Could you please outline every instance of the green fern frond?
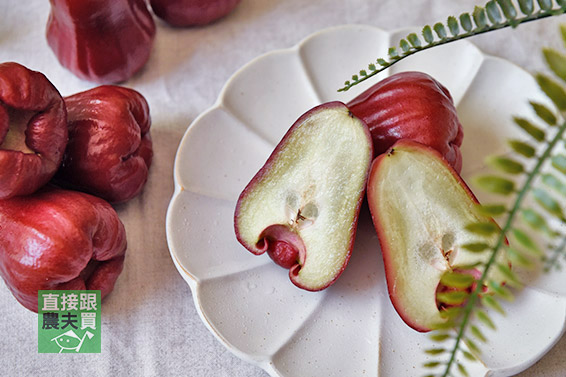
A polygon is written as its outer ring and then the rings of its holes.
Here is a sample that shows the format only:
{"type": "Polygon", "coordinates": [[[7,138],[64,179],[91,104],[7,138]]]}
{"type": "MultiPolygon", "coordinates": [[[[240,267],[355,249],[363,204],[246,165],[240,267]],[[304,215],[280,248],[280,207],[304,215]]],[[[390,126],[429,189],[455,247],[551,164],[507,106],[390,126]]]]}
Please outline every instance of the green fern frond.
{"type": "Polygon", "coordinates": [[[492,330],[496,330],[496,327],[493,321],[486,311],[480,309],[475,312],[476,318],[478,318],[479,322],[480,322],[490,329],[492,330]]]}
{"type": "Polygon", "coordinates": [[[521,217],[524,223],[529,226],[532,230],[537,231],[543,232],[549,236],[554,236],[555,234],[551,229],[545,217],[535,210],[531,208],[524,208],[521,212],[521,217]]]}
{"type": "MultiPolygon", "coordinates": [[[[536,78],[541,89],[554,104],[556,109],[531,101],[531,106],[538,119],[534,121],[518,117],[513,118],[515,125],[529,137],[530,141],[509,140],[512,155],[488,157],[487,162],[496,173],[476,177],[474,181],[483,190],[513,199],[512,204],[506,205],[498,203],[478,205],[477,212],[487,216],[504,217],[500,228],[492,222],[478,222],[467,225],[466,230],[482,238],[459,247],[478,253],[490,253],[487,261],[477,266],[482,275],[470,282],[470,277],[463,278],[452,272],[442,279],[443,284],[456,288],[460,287],[460,295],[442,293],[442,302],[459,305],[457,315],[450,319],[451,329],[444,326],[439,333],[443,341],[451,341],[452,348],[444,347],[433,355],[440,359],[431,361],[443,370],[442,377],[458,373],[465,376],[467,372],[460,360],[460,356],[470,360],[469,354],[476,358],[482,352],[478,343],[488,342],[488,335],[481,327],[494,331],[495,325],[485,308],[501,314],[506,314],[500,300],[512,300],[514,296],[512,289],[521,288],[522,284],[516,270],[523,268],[534,268],[536,260],[544,259],[546,270],[557,269],[566,257],[566,156],[564,149],[566,126],[566,89],[564,84],[550,77],[538,74],[536,78]],[[461,290],[463,286],[474,287],[471,291],[461,290]],[[500,255],[504,255],[509,263],[501,261],[500,255]],[[502,280],[493,279],[494,274],[500,276],[502,280]],[[493,243],[493,235],[498,239],[493,243]],[[524,164],[527,160],[533,164],[524,164]],[[541,243],[550,241],[550,245],[541,243]]],[[[516,17],[510,7],[511,1],[490,1],[484,11],[476,10],[473,18],[476,26],[481,25],[488,19],[491,23],[498,21],[501,14],[507,19],[516,17]],[[500,13],[495,10],[496,2],[500,13]]],[[[543,54],[547,63],[557,78],[566,77],[566,55],[545,48],[543,54]]],[[[534,12],[532,1],[519,1],[520,12],[534,12]]],[[[539,0],[539,12],[552,9],[552,2],[539,0]]],[[[561,31],[566,46],[566,27],[562,26],[561,31]]],[[[562,9],[566,9],[566,0],[558,3],[562,9]]],[[[436,329],[429,337],[434,340],[438,335],[436,329]]]]}
{"type": "MultiPolygon", "coordinates": [[[[521,24],[566,13],[565,1],[556,0],[556,5],[550,0],[539,0],[537,8],[531,0],[490,0],[482,7],[476,6],[472,13],[464,13],[457,17],[453,16],[448,17],[445,23],[439,22],[432,26],[427,25],[422,28],[420,36],[416,33],[412,33],[401,39],[398,46],[393,46],[389,49],[387,58],[379,58],[374,62],[370,63],[367,68],[352,76],[338,91],[346,91],[352,87],[374,76],[402,60],[418,52],[437,46],[446,44],[477,35],[509,27],[513,28],[521,24]]],[[[562,73],[562,77],[566,80],[566,63],[559,63],[560,57],[549,51],[547,59],[550,65],[562,73]]],[[[562,32],[566,39],[566,28],[562,32]]]]}

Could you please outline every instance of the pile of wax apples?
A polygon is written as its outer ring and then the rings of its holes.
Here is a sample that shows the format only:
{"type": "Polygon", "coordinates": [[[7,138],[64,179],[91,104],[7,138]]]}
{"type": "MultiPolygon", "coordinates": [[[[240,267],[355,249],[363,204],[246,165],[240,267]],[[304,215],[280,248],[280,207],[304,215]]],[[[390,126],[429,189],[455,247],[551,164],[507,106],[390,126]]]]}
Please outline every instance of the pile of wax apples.
{"type": "MultiPolygon", "coordinates": [[[[144,97],[134,90],[111,85],[102,86],[64,98],[42,73],[32,71],[16,63],[2,63],[0,70],[0,274],[18,301],[28,309],[37,311],[37,290],[84,289],[100,290],[103,298],[110,292],[123,267],[126,244],[125,228],[110,203],[125,203],[141,191],[146,182],[153,152],[149,130],[151,124],[148,105],[144,97]]],[[[116,83],[129,79],[145,65],[152,49],[156,28],[146,0],[50,0],[51,7],[46,30],[46,40],[61,64],[80,78],[99,83],[116,83]]],[[[208,24],[226,15],[234,9],[241,0],[149,0],[153,13],[172,26],[181,27],[208,24]]]]}
{"type": "MultiPolygon", "coordinates": [[[[51,8],[47,25],[47,41],[60,63],[77,76],[83,79],[98,83],[117,83],[129,79],[144,66],[150,56],[156,31],[154,19],[148,8],[147,0],[50,0],[51,8]]],[[[208,24],[230,13],[241,0],[149,0],[153,13],[169,24],[176,27],[199,26],[208,24]]]]}
{"type": "MultiPolygon", "coordinates": [[[[447,271],[478,277],[479,270],[468,266],[487,261],[488,255],[461,249],[457,246],[478,241],[477,236],[465,230],[466,225],[474,222],[494,220],[482,216],[475,211],[476,198],[459,175],[462,164],[460,149],[463,133],[452,98],[447,89],[430,76],[419,72],[402,72],[382,80],[347,104],[336,102],[325,103],[308,111],[295,122],[282,139],[264,165],[245,188],[237,201],[234,220],[237,240],[253,254],[267,253],[277,264],[289,270],[290,280],[298,287],[312,291],[322,290],[332,284],[345,269],[352,251],[360,209],[367,189],[367,200],[381,248],[390,298],[397,312],[408,325],[419,331],[429,331],[434,324],[442,322],[442,311],[451,306],[437,300],[437,292],[474,289],[470,287],[455,288],[447,286],[440,281],[447,271]]],[[[492,272],[491,278],[502,283],[503,277],[492,272]]]]}
{"type": "Polygon", "coordinates": [[[0,274],[17,300],[28,309],[37,312],[39,290],[72,289],[100,290],[102,298],[110,293],[123,267],[126,248],[125,228],[110,203],[123,203],[140,193],[147,180],[153,152],[150,134],[150,116],[147,102],[141,94],[131,89],[111,85],[101,86],[63,98],[58,91],[43,74],[29,69],[17,63],[9,62],[0,64],[0,274]]]}

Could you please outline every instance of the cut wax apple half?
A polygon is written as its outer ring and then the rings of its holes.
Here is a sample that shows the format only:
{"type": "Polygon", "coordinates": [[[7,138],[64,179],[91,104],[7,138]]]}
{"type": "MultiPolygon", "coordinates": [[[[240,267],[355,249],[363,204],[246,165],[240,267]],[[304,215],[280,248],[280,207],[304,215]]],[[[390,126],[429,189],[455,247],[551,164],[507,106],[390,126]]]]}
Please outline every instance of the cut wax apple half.
{"type": "MultiPolygon", "coordinates": [[[[479,271],[469,270],[469,266],[487,261],[491,255],[490,251],[472,252],[459,246],[467,243],[482,242],[494,243],[496,235],[487,239],[467,231],[465,227],[471,223],[493,221],[493,219],[479,215],[475,208],[478,202],[471,190],[456,172],[436,150],[411,140],[400,140],[386,153],[375,159],[370,170],[368,181],[368,203],[381,246],[389,294],[394,307],[405,322],[414,329],[421,332],[428,331],[436,324],[443,322],[441,305],[437,301],[436,293],[447,290],[440,282],[444,273],[452,272],[468,273],[477,278],[479,271]]],[[[496,269],[491,269],[489,278],[501,283],[504,279],[496,269]]],[[[498,253],[501,259],[505,258],[504,253],[498,253]]]]}
{"type": "Polygon", "coordinates": [[[367,126],[352,114],[342,102],[330,102],[311,109],[296,121],[277,146],[267,161],[243,191],[238,200],[235,212],[235,229],[238,241],[252,253],[259,255],[265,252],[279,265],[289,269],[289,277],[296,286],[311,291],[321,290],[332,284],[345,268],[353,247],[359,212],[365,191],[367,176],[372,157],[372,142],[367,126]]]}

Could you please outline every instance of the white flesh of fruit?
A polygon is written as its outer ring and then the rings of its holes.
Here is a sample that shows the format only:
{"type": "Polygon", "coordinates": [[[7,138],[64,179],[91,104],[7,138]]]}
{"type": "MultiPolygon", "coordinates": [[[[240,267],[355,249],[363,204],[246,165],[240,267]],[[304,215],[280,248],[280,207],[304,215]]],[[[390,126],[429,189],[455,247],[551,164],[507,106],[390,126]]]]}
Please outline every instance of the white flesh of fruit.
{"type": "Polygon", "coordinates": [[[351,116],[346,106],[315,111],[294,127],[276,148],[274,154],[254,179],[240,200],[240,209],[236,216],[236,224],[241,241],[250,248],[255,246],[262,231],[271,225],[286,224],[301,237],[306,249],[306,258],[297,276],[291,277],[296,285],[309,290],[323,289],[340,273],[349,255],[360,198],[363,193],[371,157],[371,146],[365,126],[356,118],[351,116]]]}
{"type": "MultiPolygon", "coordinates": [[[[416,328],[425,331],[434,324],[442,322],[436,303],[436,291],[441,277],[444,273],[460,266],[471,265],[479,261],[487,262],[490,252],[474,253],[458,247],[463,244],[486,240],[465,230],[465,226],[473,222],[491,220],[477,214],[474,208],[475,201],[444,161],[430,153],[423,153],[417,150],[394,147],[394,152],[384,157],[379,165],[377,175],[371,173],[368,194],[372,215],[380,238],[387,276],[389,292],[397,311],[416,328]]],[[[502,278],[494,275],[497,281],[502,278]]]]}

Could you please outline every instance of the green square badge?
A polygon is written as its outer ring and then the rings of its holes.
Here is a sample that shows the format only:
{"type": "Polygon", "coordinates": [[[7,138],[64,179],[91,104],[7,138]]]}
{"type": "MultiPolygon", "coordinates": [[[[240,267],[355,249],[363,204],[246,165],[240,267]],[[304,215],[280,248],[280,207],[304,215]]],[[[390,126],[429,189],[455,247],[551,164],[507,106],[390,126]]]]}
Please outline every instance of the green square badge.
{"type": "Polygon", "coordinates": [[[38,353],[101,353],[101,312],[100,308],[101,296],[100,290],[39,290],[38,295],[38,353]]]}

